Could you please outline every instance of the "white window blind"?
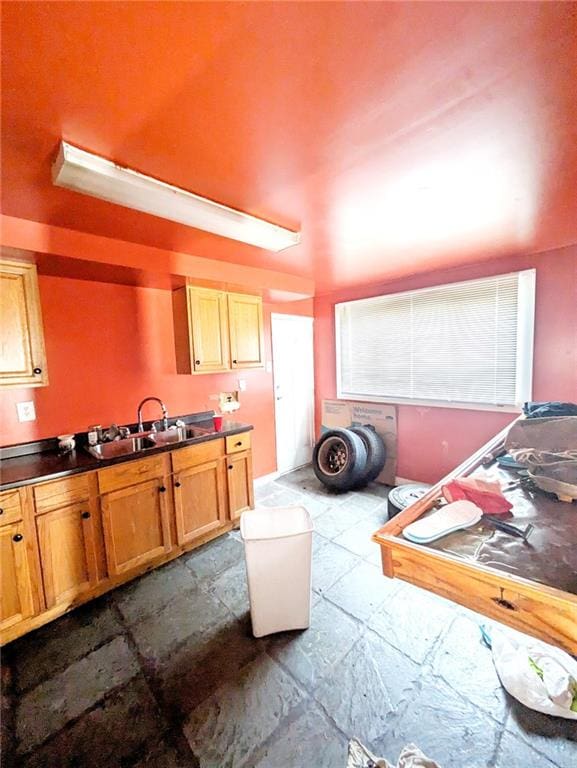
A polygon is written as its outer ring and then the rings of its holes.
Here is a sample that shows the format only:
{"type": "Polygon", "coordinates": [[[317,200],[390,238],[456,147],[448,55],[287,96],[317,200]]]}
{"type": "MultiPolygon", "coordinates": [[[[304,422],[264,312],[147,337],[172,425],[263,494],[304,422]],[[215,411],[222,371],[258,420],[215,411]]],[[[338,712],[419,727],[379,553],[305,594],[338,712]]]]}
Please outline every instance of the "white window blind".
{"type": "Polygon", "coordinates": [[[336,304],[337,385],[339,398],[364,400],[488,406],[513,406],[531,398],[535,270],[521,272],[344,303],[336,304]]]}

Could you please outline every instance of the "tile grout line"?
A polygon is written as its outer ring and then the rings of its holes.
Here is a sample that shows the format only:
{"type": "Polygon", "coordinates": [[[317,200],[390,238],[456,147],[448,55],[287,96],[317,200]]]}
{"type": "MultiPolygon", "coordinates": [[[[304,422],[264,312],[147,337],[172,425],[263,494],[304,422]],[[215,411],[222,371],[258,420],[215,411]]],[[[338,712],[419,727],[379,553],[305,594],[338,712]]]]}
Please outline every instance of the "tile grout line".
{"type": "Polygon", "coordinates": [[[178,755],[192,758],[198,765],[198,760],[190,748],[179,724],[171,714],[157,685],[153,674],[150,674],[149,666],[140,652],[132,634],[131,627],[127,625],[117,604],[113,600],[116,614],[119,621],[124,630],[123,634],[130,649],[136,659],[140,672],[151,695],[164,721],[166,727],[165,732],[169,738],[170,746],[174,747],[178,755]]]}
{"type": "MultiPolygon", "coordinates": [[[[16,756],[27,760],[34,752],[48,745],[59,736],[69,730],[79,721],[89,714],[104,706],[105,703],[119,692],[129,685],[138,677],[138,673],[127,680],[110,689],[99,699],[76,716],[67,721],[60,729],[51,734],[43,740],[34,744],[30,749],[25,752],[20,752],[16,749],[16,756]]],[[[19,743],[16,738],[17,747],[19,743]]]]}

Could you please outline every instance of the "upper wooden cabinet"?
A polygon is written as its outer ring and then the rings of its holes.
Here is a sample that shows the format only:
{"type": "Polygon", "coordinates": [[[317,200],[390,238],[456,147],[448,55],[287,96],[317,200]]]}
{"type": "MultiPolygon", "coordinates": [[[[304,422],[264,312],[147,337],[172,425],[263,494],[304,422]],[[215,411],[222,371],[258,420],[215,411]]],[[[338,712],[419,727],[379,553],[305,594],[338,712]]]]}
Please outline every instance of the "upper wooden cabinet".
{"type": "Polygon", "coordinates": [[[264,363],[262,300],[259,296],[231,293],[188,285],[173,292],[173,306],[177,371],[184,374],[217,372],[241,368],[262,367],[264,363]]]}
{"type": "Polygon", "coordinates": [[[247,368],[262,367],[264,363],[262,300],[257,296],[232,293],[228,295],[228,309],[230,340],[231,362],[231,368],[247,368]]]}
{"type": "Polygon", "coordinates": [[[0,386],[18,386],[22,387],[43,386],[48,384],[36,265],[29,263],[1,258],[0,263],[0,386]]]}

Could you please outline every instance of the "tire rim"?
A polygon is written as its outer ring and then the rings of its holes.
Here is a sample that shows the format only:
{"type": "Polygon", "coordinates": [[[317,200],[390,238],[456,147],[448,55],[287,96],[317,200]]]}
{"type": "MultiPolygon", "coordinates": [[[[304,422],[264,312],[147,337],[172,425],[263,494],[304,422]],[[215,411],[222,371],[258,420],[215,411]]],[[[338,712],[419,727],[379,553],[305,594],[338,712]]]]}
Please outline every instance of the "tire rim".
{"type": "Polygon", "coordinates": [[[320,471],[324,474],[330,476],[335,476],[343,472],[348,465],[349,461],[349,450],[345,442],[340,437],[331,437],[324,441],[319,450],[317,461],[320,471]]]}

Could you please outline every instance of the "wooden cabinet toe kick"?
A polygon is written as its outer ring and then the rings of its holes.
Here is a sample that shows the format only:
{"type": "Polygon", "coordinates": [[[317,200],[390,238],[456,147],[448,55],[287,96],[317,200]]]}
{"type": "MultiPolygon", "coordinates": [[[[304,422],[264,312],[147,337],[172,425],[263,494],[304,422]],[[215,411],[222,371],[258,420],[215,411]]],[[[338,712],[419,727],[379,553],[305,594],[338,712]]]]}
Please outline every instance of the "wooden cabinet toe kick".
{"type": "Polygon", "coordinates": [[[566,592],[520,578],[508,576],[482,565],[465,563],[443,553],[425,551],[420,547],[407,542],[398,542],[393,537],[379,536],[377,543],[381,546],[383,571],[386,576],[398,578],[439,595],[518,630],[558,646],[573,654],[577,654],[577,596],[566,592]]]}

